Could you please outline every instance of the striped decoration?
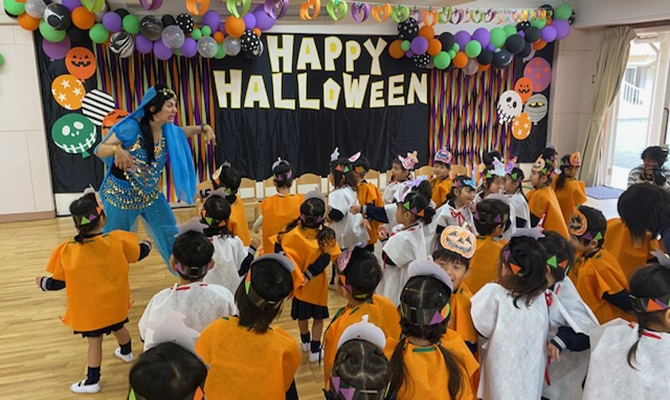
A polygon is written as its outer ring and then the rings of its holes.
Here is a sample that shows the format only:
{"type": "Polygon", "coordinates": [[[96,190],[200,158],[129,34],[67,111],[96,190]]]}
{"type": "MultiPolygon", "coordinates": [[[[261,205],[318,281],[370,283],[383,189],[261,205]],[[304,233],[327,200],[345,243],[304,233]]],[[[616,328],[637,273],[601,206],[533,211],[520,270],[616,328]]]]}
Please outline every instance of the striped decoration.
{"type": "Polygon", "coordinates": [[[514,69],[513,64],[503,70],[490,69],[471,76],[465,74],[459,69],[446,72],[434,68],[431,74],[430,127],[429,142],[432,155],[444,146],[453,154],[452,164],[464,165],[469,170],[481,163],[481,156],[489,150],[498,149],[507,160],[510,155],[510,147],[512,135],[512,123],[499,124],[496,108],[499,97],[505,90],[514,89],[514,69]]]}
{"type": "Polygon", "coordinates": [[[87,117],[97,126],[101,126],[104,118],[109,112],[115,109],[115,105],[114,98],[108,94],[95,89],[88,92],[84,97],[82,103],[82,112],[87,117]]]}
{"type": "MultiPolygon", "coordinates": [[[[138,106],[145,91],[157,83],[162,83],[171,88],[177,93],[178,113],[175,123],[180,126],[207,124],[214,125],[216,104],[209,60],[201,57],[187,58],[176,56],[167,61],[157,60],[152,54],[142,55],[136,52],[132,57],[122,59],[110,51],[108,47],[97,45],[94,50],[97,62],[97,87],[104,92],[111,94],[115,100],[117,108],[131,112],[138,106]]],[[[188,139],[192,152],[198,181],[209,179],[216,168],[213,145],[205,142],[203,134],[188,139]]],[[[169,202],[177,202],[168,164],[162,174],[160,185],[169,202]]]]}

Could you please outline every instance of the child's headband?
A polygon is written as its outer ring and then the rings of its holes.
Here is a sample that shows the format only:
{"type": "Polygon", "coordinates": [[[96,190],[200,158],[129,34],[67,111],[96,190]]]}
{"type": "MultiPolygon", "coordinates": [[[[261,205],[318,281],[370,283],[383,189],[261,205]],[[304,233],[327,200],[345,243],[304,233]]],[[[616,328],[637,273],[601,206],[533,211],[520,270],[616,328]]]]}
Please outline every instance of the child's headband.
{"type": "Polygon", "coordinates": [[[536,159],[536,160],[532,167],[532,171],[534,171],[544,175],[547,175],[549,171],[546,160],[541,156],[536,159]]]}
{"type": "Polygon", "coordinates": [[[510,174],[517,165],[517,162],[516,164],[518,157],[516,156],[507,162],[507,163],[504,168],[505,174],[510,174]]]}
{"type": "MultiPolygon", "coordinates": [[[[639,314],[666,310],[670,308],[670,294],[653,298],[649,298],[637,297],[631,294],[630,295],[634,311],[639,314]]],[[[655,256],[660,264],[666,267],[670,267],[670,259],[667,254],[660,250],[651,251],[651,255],[655,256]]]]}
{"type": "Polygon", "coordinates": [[[350,247],[341,253],[336,262],[338,270],[338,276],[342,285],[344,289],[348,292],[355,298],[360,300],[364,300],[372,297],[372,293],[364,293],[359,291],[353,287],[346,276],[345,271],[347,268],[351,257],[353,252],[356,247],[363,248],[365,245],[359,241],[356,245],[350,247]]]}
{"type": "Polygon", "coordinates": [[[512,236],[509,243],[502,252],[501,255],[502,262],[509,267],[513,274],[522,279],[525,277],[525,271],[523,271],[523,267],[517,261],[519,257],[522,257],[530,254],[531,248],[530,250],[531,243],[527,241],[511,241],[515,238],[528,238],[535,241],[545,237],[541,228],[536,227],[530,229],[522,228],[518,229],[512,236]]]}
{"type": "Polygon", "coordinates": [[[493,169],[488,169],[486,172],[485,177],[486,179],[490,179],[494,177],[495,176],[503,177],[504,178],[506,173],[505,170],[505,166],[496,156],[493,161],[493,169]]]}
{"type": "Polygon", "coordinates": [[[562,167],[570,168],[573,167],[577,167],[581,166],[581,159],[580,154],[579,152],[575,152],[570,155],[567,159],[563,160],[562,167]]]}
{"type": "Polygon", "coordinates": [[[458,254],[467,259],[471,259],[475,253],[476,247],[476,238],[474,234],[467,229],[456,226],[448,226],[442,231],[440,238],[440,244],[444,249],[458,254]]]}
{"type": "Polygon", "coordinates": [[[331,162],[338,160],[340,156],[339,150],[339,146],[338,148],[337,146],[331,154],[330,158],[331,162]]]}
{"type": "MultiPolygon", "coordinates": [[[[182,275],[191,279],[198,279],[204,276],[213,266],[211,262],[209,262],[205,265],[199,266],[189,266],[185,265],[174,256],[174,268],[182,275]]],[[[208,225],[204,224],[197,218],[193,218],[185,223],[178,225],[178,232],[174,237],[178,237],[188,232],[194,232],[203,234],[205,228],[208,228],[208,225]]]]}
{"type": "MultiPolygon", "coordinates": [[[[401,295],[400,314],[412,324],[417,325],[433,325],[441,323],[448,318],[450,311],[450,302],[447,300],[445,306],[438,308],[427,308],[419,309],[407,304],[403,301],[404,295],[407,285],[401,295]]],[[[447,273],[434,262],[426,260],[416,260],[411,262],[408,268],[408,275],[409,279],[420,276],[427,276],[438,280],[446,285],[452,293],[453,289],[453,284],[447,273]]]]}
{"type": "Polygon", "coordinates": [[[95,221],[103,214],[104,208],[102,204],[101,200],[98,195],[93,188],[90,186],[83,191],[83,196],[90,194],[94,195],[96,200],[96,204],[94,208],[86,212],[82,215],[72,215],[73,221],[74,219],[75,226],[80,227],[90,224],[95,221]]]}
{"type": "Polygon", "coordinates": [[[412,152],[408,152],[406,156],[407,157],[397,156],[400,161],[404,169],[409,171],[413,170],[416,165],[419,162],[417,154],[418,154],[416,150],[412,152]]]}
{"type": "Polygon", "coordinates": [[[453,186],[458,188],[467,187],[465,186],[472,188],[472,189],[476,189],[477,185],[476,175],[476,171],[474,169],[472,172],[472,177],[465,177],[468,179],[458,179],[454,180],[453,186]]]}
{"type": "Polygon", "coordinates": [[[244,285],[246,294],[252,303],[257,307],[264,310],[268,306],[274,308],[278,308],[281,304],[283,299],[279,301],[273,301],[267,300],[260,296],[254,289],[252,285],[252,269],[254,265],[261,261],[268,260],[272,260],[278,262],[281,266],[285,268],[292,274],[295,267],[292,261],[285,256],[280,254],[267,254],[258,258],[252,262],[246,276],[244,285]]]}
{"type": "Polygon", "coordinates": [[[361,152],[360,151],[356,153],[355,154],[348,158],[349,162],[353,163],[357,161],[361,156],[361,152]]]}
{"type": "Polygon", "coordinates": [[[569,233],[579,238],[589,241],[594,240],[599,241],[603,239],[603,234],[600,232],[593,232],[589,231],[588,226],[588,219],[580,210],[578,206],[573,212],[568,225],[569,233]]]}
{"type": "Polygon", "coordinates": [[[338,349],[347,342],[351,340],[357,340],[355,339],[365,340],[373,344],[381,351],[383,351],[386,345],[386,336],[380,328],[368,321],[369,318],[367,314],[362,316],[361,321],[353,324],[344,330],[338,342],[337,349],[338,349]]]}
{"type": "Polygon", "coordinates": [[[441,162],[445,164],[450,164],[452,160],[452,155],[446,148],[442,148],[435,153],[434,160],[436,162],[441,162]]]}

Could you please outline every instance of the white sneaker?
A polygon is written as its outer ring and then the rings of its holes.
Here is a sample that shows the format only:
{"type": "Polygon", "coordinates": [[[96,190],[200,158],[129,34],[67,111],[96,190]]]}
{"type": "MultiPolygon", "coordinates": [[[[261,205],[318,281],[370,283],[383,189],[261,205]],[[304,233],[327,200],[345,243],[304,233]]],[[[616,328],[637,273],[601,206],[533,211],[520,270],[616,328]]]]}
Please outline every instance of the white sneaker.
{"type": "Polygon", "coordinates": [[[83,381],[73,383],[70,387],[70,390],[75,393],[84,394],[97,393],[100,391],[100,387],[99,382],[94,384],[85,385],[86,379],[82,380],[83,381]]]}
{"type": "Polygon", "coordinates": [[[309,358],[309,362],[314,363],[319,362],[324,356],[324,352],[322,348],[321,350],[315,353],[314,352],[310,352],[309,358]]]}
{"type": "Polygon", "coordinates": [[[309,352],[310,352],[310,344],[309,342],[307,343],[302,343],[302,352],[306,353],[309,352]]]}
{"type": "Polygon", "coordinates": [[[134,357],[132,352],[128,354],[124,355],[121,353],[121,349],[119,348],[117,348],[114,353],[116,357],[122,360],[126,363],[129,363],[133,361],[134,357]]]}

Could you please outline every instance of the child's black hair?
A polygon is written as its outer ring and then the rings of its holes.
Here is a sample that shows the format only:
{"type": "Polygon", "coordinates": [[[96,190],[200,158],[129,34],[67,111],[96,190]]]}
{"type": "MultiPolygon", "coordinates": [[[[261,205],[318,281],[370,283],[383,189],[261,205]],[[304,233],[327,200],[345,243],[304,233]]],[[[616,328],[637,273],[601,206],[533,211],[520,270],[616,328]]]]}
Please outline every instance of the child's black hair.
{"type": "Polygon", "coordinates": [[[191,281],[197,281],[203,278],[207,274],[209,265],[212,259],[214,252],[214,247],[205,234],[193,231],[188,231],[178,236],[174,242],[172,250],[175,264],[180,262],[182,271],[177,270],[177,272],[183,279],[191,281]]]}
{"type": "Polygon", "coordinates": [[[270,325],[280,314],[284,300],[290,295],[293,287],[293,281],[291,273],[278,261],[270,259],[265,259],[254,262],[247,274],[251,274],[251,285],[253,289],[262,299],[273,303],[260,308],[254,304],[247,294],[245,287],[246,276],[240,283],[235,294],[235,299],[238,309],[239,325],[259,333],[264,333],[269,329],[270,325]]]}
{"type": "Polygon", "coordinates": [[[553,179],[553,177],[555,169],[553,162],[548,159],[544,158],[545,164],[545,173],[539,172],[540,177],[544,176],[547,178],[546,185],[550,185],[553,179]]]}
{"type": "Polygon", "coordinates": [[[355,174],[355,170],[353,165],[348,159],[344,158],[339,159],[331,162],[330,167],[330,173],[333,177],[333,184],[336,189],[348,186],[355,191],[357,190],[357,180],[355,174]]]}
{"type": "Polygon", "coordinates": [[[435,213],[435,209],[430,206],[430,198],[426,198],[417,191],[409,191],[402,201],[398,202],[398,207],[402,207],[406,211],[410,212],[415,219],[427,225],[431,223],[435,213]],[[423,215],[419,215],[422,213],[423,211],[423,215]]]}
{"type": "Polygon", "coordinates": [[[508,269],[507,274],[503,276],[502,271],[499,274],[499,280],[502,286],[512,293],[514,307],[519,308],[518,303],[522,299],[528,308],[536,298],[545,291],[548,285],[546,276],[547,260],[547,253],[542,245],[539,244],[535,239],[527,237],[513,237],[507,245],[501,251],[501,268],[508,269]],[[519,269],[517,273],[513,272],[515,267],[519,269]],[[507,253],[509,257],[505,259],[507,253]]]}
{"type": "Polygon", "coordinates": [[[152,129],[151,128],[150,123],[155,115],[161,112],[164,103],[169,100],[175,98],[175,93],[165,85],[159,83],[154,86],[157,95],[149,101],[143,108],[144,114],[139,122],[140,130],[144,144],[144,148],[147,154],[147,158],[149,162],[153,162],[155,159],[155,153],[154,155],[155,146],[152,129]]]}
{"type": "Polygon", "coordinates": [[[382,278],[382,271],[377,258],[372,253],[357,246],[353,250],[350,258],[345,270],[341,272],[336,268],[338,274],[346,277],[347,284],[351,286],[354,295],[358,298],[371,297],[375,291],[382,278]]]}
{"type": "Polygon", "coordinates": [[[631,186],[620,196],[617,206],[617,210],[630,232],[632,238],[636,243],[641,243],[647,240],[647,232],[651,233],[654,238],[670,227],[670,193],[667,191],[654,185],[644,184],[636,184],[631,186]]]}
{"type": "MultiPolygon", "coordinates": [[[[441,340],[447,329],[449,318],[439,323],[431,325],[422,325],[414,324],[405,317],[401,317],[401,339],[395,348],[391,360],[393,373],[389,388],[391,393],[398,393],[402,386],[407,385],[408,392],[412,393],[411,380],[407,378],[407,368],[404,362],[403,354],[407,338],[413,337],[426,340],[435,345],[442,355],[447,368],[448,384],[446,388],[433,388],[437,391],[448,391],[450,398],[455,399],[459,398],[464,386],[469,384],[467,377],[463,374],[463,366],[462,362],[441,345],[441,340]]],[[[408,280],[401,294],[401,303],[416,309],[440,309],[450,303],[451,291],[444,283],[433,277],[427,276],[415,276],[408,280]]]]}
{"type": "Polygon", "coordinates": [[[237,199],[236,195],[240,187],[242,178],[239,172],[228,164],[224,164],[221,169],[220,173],[217,179],[213,180],[213,186],[215,190],[221,187],[225,187],[230,194],[225,198],[231,205],[235,203],[237,199]]]}
{"type": "MultiPolygon", "coordinates": [[[[354,339],[346,342],[339,348],[336,354],[332,369],[333,374],[340,378],[346,385],[359,391],[363,390],[377,392],[375,393],[359,393],[356,399],[361,400],[385,399],[384,395],[391,377],[391,366],[383,351],[368,341],[359,339],[354,339]]],[[[345,399],[341,394],[337,397],[333,396],[332,399],[345,399]]]]}
{"type": "Polygon", "coordinates": [[[433,252],[432,257],[434,261],[442,260],[448,263],[459,264],[465,266],[467,272],[470,267],[470,259],[452,251],[445,249],[438,245],[438,248],[433,252]]]}
{"type": "Polygon", "coordinates": [[[229,230],[228,225],[231,213],[231,206],[229,202],[220,196],[211,196],[204,201],[202,214],[200,219],[201,223],[208,225],[208,228],[205,228],[204,232],[207,237],[212,237],[218,235],[225,237],[231,237],[235,235],[229,230]],[[224,222],[226,223],[222,226],[220,226],[224,222]]]}
{"type": "Polygon", "coordinates": [[[547,147],[542,150],[538,156],[543,158],[555,168],[558,155],[557,151],[553,148],[551,147],[547,147]]]}
{"type": "Polygon", "coordinates": [[[278,241],[280,244],[283,235],[299,226],[306,228],[316,229],[318,231],[317,235],[317,239],[320,249],[323,251],[332,247],[336,239],[335,232],[329,227],[325,225],[325,213],[326,209],[325,204],[320,198],[309,198],[301,204],[299,217],[287,225],[285,229],[277,234],[278,241]]]}
{"type": "Polygon", "coordinates": [[[193,399],[198,387],[203,387],[207,374],[207,367],[199,358],[175,343],[168,342],[157,345],[141,354],[130,370],[129,377],[129,385],[138,400],[180,400],[193,399]]]}
{"type": "Polygon", "coordinates": [[[364,178],[365,174],[369,171],[371,167],[369,161],[366,157],[361,155],[353,164],[354,168],[361,178],[364,178]]]}
{"type": "Polygon", "coordinates": [[[272,173],[274,178],[274,182],[278,188],[289,188],[293,185],[294,178],[291,166],[287,161],[281,161],[274,169],[273,167],[272,173]]]}
{"type": "Polygon", "coordinates": [[[71,214],[78,233],[74,238],[74,240],[80,243],[84,243],[85,236],[89,234],[97,228],[105,215],[104,211],[100,210],[99,214],[97,208],[99,207],[96,194],[92,193],[88,193],[73,201],[70,205],[69,210],[71,214]],[[96,219],[90,219],[90,215],[95,215],[96,219]]]}
{"type": "Polygon", "coordinates": [[[411,190],[418,193],[430,201],[432,197],[432,187],[429,181],[427,180],[422,180],[418,185],[418,186],[413,187],[411,190]]]}
{"type": "Polygon", "coordinates": [[[491,151],[484,153],[482,157],[482,163],[487,167],[493,167],[493,162],[495,158],[502,162],[503,158],[500,152],[496,150],[491,150],[491,151]]]}
{"type": "Polygon", "coordinates": [[[582,237],[576,237],[582,244],[587,245],[600,233],[601,238],[597,239],[598,243],[598,249],[602,248],[604,244],[604,240],[607,227],[607,220],[601,211],[594,208],[582,205],[578,207],[578,212],[582,214],[586,218],[587,226],[586,232],[591,233],[591,239],[586,239],[582,237]]]}
{"type": "Polygon", "coordinates": [[[571,155],[566,155],[561,158],[559,167],[561,172],[558,177],[556,183],[555,187],[557,191],[563,188],[567,179],[566,172],[569,169],[574,168],[570,163],[571,155]]]}
{"type": "MultiPolygon", "coordinates": [[[[471,178],[465,175],[459,175],[454,178],[452,186],[449,193],[447,195],[447,201],[454,201],[457,196],[456,192],[461,190],[466,186],[463,182],[469,181],[471,178]]],[[[471,189],[476,190],[476,187],[471,189]]]]}
{"type": "Polygon", "coordinates": [[[433,160],[433,165],[442,165],[449,169],[451,168],[451,164],[449,163],[445,163],[441,161],[437,161],[433,160]]]}
{"type": "Polygon", "coordinates": [[[518,183],[517,189],[516,189],[515,193],[521,193],[527,204],[528,201],[523,190],[523,181],[525,180],[525,176],[524,171],[517,167],[513,167],[511,171],[505,176],[510,178],[514,182],[518,183]],[[516,175],[516,179],[512,177],[514,176],[512,175],[516,175]]]}
{"type": "Polygon", "coordinates": [[[650,159],[656,162],[660,166],[666,163],[668,156],[668,150],[662,147],[658,146],[650,146],[645,149],[642,153],[640,158],[644,161],[646,159],[650,159]]]}
{"type": "Polygon", "coordinates": [[[653,299],[663,297],[670,294],[670,268],[656,263],[651,263],[643,267],[634,273],[630,280],[630,295],[633,300],[633,312],[638,321],[638,339],[628,352],[627,359],[630,366],[635,369],[637,347],[645,329],[649,329],[650,323],[660,323],[667,310],[648,312],[637,299],[653,299]]]}
{"type": "Polygon", "coordinates": [[[491,236],[497,227],[502,226],[504,230],[509,219],[510,213],[510,207],[501,200],[487,198],[476,204],[476,211],[473,216],[474,224],[478,234],[482,236],[491,236]]]}
{"type": "Polygon", "coordinates": [[[537,240],[544,248],[547,254],[548,260],[555,256],[556,258],[556,266],[549,265],[552,276],[558,282],[563,280],[565,276],[574,265],[574,259],[575,249],[571,242],[558,233],[553,231],[544,231],[545,237],[537,240]]]}

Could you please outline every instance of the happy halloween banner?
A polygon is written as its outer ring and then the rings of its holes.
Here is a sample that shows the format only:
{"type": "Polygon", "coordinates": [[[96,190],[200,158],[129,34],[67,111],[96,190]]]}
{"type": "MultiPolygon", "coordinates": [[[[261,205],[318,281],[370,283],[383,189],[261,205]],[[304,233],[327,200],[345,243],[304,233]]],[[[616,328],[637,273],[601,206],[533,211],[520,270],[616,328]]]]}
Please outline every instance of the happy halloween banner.
{"type": "Polygon", "coordinates": [[[368,158],[373,169],[384,171],[390,168],[392,157],[417,149],[421,164],[428,162],[428,134],[429,70],[415,68],[410,59],[394,60],[389,56],[388,46],[393,40],[389,37],[344,36],[281,34],[262,36],[264,51],[260,57],[252,60],[240,57],[211,60],[212,75],[219,107],[216,114],[217,148],[217,164],[228,161],[248,177],[258,180],[266,179],[271,173],[271,164],[279,157],[290,161],[298,175],[308,172],[327,175],[331,152],[338,146],[341,155],[348,156],[360,150],[368,158]]]}

